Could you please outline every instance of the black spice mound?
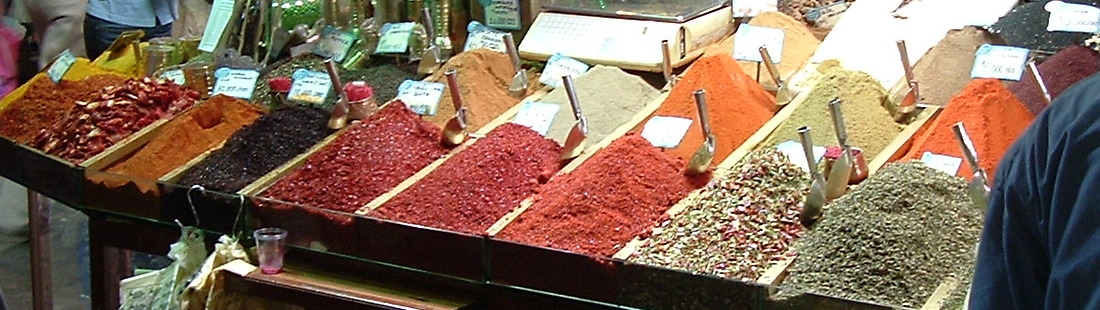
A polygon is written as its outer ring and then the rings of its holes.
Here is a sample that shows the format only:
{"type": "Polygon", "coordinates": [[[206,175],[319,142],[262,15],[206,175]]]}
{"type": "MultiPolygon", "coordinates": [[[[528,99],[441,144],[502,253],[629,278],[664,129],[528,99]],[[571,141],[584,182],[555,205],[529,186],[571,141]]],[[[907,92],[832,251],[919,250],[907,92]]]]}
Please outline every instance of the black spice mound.
{"type": "MultiPolygon", "coordinates": [[[[1052,53],[1060,50],[1069,45],[1081,44],[1092,34],[1071,32],[1050,32],[1046,31],[1050,14],[1044,7],[1048,1],[1040,1],[1026,3],[1015,7],[987,30],[998,35],[1009,45],[1052,53]]],[[[1097,6],[1100,1],[1078,1],[1068,0],[1063,2],[1097,6]]]]}

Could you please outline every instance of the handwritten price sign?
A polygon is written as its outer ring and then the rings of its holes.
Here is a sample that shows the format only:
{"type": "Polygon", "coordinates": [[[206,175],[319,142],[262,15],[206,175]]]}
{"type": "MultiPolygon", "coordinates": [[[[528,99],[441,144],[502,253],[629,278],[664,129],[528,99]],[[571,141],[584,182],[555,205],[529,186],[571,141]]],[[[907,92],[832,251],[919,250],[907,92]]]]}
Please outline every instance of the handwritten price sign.
{"type": "Polygon", "coordinates": [[[445,88],[444,84],[440,83],[406,80],[399,85],[397,98],[406,104],[412,110],[418,114],[431,116],[437,113],[438,106],[445,88]]]}
{"type": "Polygon", "coordinates": [[[327,73],[318,72],[302,69],[298,69],[292,76],[294,80],[288,95],[288,99],[294,101],[312,104],[319,104],[323,103],[331,87],[331,80],[327,73]]]}
{"type": "Polygon", "coordinates": [[[971,78],[992,78],[1008,80],[1019,81],[1023,73],[1025,65],[1028,59],[1029,51],[1030,50],[1016,47],[984,44],[976,52],[974,64],[971,73],[971,78]]]}
{"type": "Polygon", "coordinates": [[[214,75],[216,79],[215,85],[213,91],[213,95],[222,94],[237,98],[248,100],[251,98],[259,73],[254,70],[222,68],[216,70],[214,75]]]}

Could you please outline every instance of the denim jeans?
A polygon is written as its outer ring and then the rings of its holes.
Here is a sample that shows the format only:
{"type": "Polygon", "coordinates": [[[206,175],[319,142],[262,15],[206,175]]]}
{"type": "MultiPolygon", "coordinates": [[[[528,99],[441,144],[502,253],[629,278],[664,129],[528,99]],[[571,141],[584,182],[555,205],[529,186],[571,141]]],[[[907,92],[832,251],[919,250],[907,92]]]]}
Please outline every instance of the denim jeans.
{"type": "Polygon", "coordinates": [[[120,24],[101,19],[91,15],[86,15],[84,22],[84,39],[89,59],[94,59],[107,49],[120,34],[126,31],[139,29],[144,31],[145,35],[144,40],[159,37],[167,37],[171,35],[172,23],[150,27],[137,27],[120,24]]]}

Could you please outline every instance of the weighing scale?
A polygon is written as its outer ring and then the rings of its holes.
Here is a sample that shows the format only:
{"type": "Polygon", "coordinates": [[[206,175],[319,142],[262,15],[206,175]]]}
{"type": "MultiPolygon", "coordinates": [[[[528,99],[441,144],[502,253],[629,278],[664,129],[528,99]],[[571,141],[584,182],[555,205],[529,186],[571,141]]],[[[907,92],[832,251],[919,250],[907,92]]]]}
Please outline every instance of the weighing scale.
{"type": "Polygon", "coordinates": [[[545,61],[553,54],[558,53],[592,64],[601,64],[642,71],[660,72],[662,61],[661,40],[669,40],[673,67],[680,67],[702,54],[704,47],[723,38],[732,31],[734,26],[728,0],[677,0],[669,1],[647,0],[545,0],[543,7],[519,46],[521,57],[532,60],[545,61]]]}

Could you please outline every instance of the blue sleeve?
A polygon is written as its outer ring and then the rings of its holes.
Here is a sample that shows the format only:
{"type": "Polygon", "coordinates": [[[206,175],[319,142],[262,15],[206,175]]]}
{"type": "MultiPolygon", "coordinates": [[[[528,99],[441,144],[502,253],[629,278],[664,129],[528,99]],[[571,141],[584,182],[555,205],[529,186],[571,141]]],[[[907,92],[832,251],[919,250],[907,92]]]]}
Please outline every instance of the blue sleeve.
{"type": "Polygon", "coordinates": [[[999,166],[981,238],[970,303],[971,309],[1100,309],[1100,77],[1095,76],[1080,83],[1053,102],[1018,140],[1006,155],[999,166]]]}

